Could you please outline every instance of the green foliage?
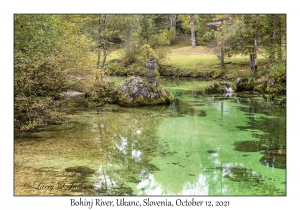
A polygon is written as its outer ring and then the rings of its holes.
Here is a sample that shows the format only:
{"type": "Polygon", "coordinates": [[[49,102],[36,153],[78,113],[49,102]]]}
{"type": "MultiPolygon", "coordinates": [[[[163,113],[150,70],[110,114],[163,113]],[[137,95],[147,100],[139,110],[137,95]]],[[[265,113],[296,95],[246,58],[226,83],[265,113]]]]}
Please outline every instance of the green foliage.
{"type": "Polygon", "coordinates": [[[266,89],[266,92],[276,94],[286,94],[286,68],[285,64],[277,64],[279,65],[275,65],[270,69],[270,73],[266,89]]]}
{"type": "Polygon", "coordinates": [[[126,68],[125,72],[129,72],[125,75],[138,75],[143,76],[145,72],[146,61],[151,58],[155,58],[157,59],[158,67],[159,68],[162,66],[167,59],[167,57],[170,52],[169,48],[163,47],[159,47],[154,49],[148,44],[146,44],[138,48],[134,48],[133,50],[129,51],[125,51],[123,56],[121,60],[121,66],[127,67],[126,68]]]}
{"type": "Polygon", "coordinates": [[[33,95],[29,97],[23,94],[19,94],[15,97],[14,110],[14,118],[15,128],[18,128],[22,130],[32,130],[37,129],[48,124],[59,124],[68,120],[69,116],[63,113],[58,111],[57,103],[54,103],[50,97],[44,97],[42,98],[34,96],[33,95]]]}
{"type": "Polygon", "coordinates": [[[160,47],[155,49],[155,56],[157,60],[158,65],[158,69],[159,69],[163,66],[162,65],[166,64],[167,60],[168,61],[170,53],[171,53],[171,50],[167,47],[160,47]]]}
{"type": "Polygon", "coordinates": [[[172,76],[181,77],[204,78],[213,78],[215,73],[215,70],[209,70],[193,69],[189,69],[183,68],[179,66],[173,66],[163,65],[159,71],[161,76],[172,76]]]}
{"type": "Polygon", "coordinates": [[[150,40],[150,44],[154,49],[159,47],[164,46],[170,45],[171,42],[174,38],[174,34],[171,34],[175,32],[173,32],[168,30],[164,30],[162,33],[153,35],[150,40]]]}
{"type": "MultiPolygon", "coordinates": [[[[240,54],[244,55],[257,54],[263,55],[272,64],[280,62],[284,59],[285,53],[284,49],[286,28],[285,23],[285,15],[276,15],[272,14],[268,15],[262,14],[249,14],[245,15],[233,15],[232,24],[223,25],[219,26],[217,30],[214,34],[216,38],[216,42],[218,50],[217,53],[220,53],[222,49],[233,54],[240,54]],[[255,47],[255,43],[257,43],[257,47],[255,47]]],[[[205,35],[208,36],[212,36],[212,32],[205,35]]]]}
{"type": "MultiPolygon", "coordinates": [[[[207,44],[213,40],[214,38],[213,36],[209,36],[207,33],[215,30],[210,26],[209,27],[208,23],[211,22],[214,17],[214,15],[212,14],[199,14],[194,16],[194,25],[196,37],[196,41],[197,45],[203,45],[207,44]]],[[[184,32],[184,33],[189,34],[191,33],[190,22],[190,16],[188,15],[178,15],[178,21],[180,25],[180,26],[184,32]]]]}
{"type": "Polygon", "coordinates": [[[142,46],[137,50],[137,54],[135,55],[136,59],[136,61],[139,65],[143,66],[144,65],[145,67],[146,61],[147,60],[151,58],[155,57],[155,51],[151,48],[149,44],[146,44],[142,46]]]}
{"type": "Polygon", "coordinates": [[[127,76],[134,76],[132,75],[139,76],[145,76],[146,73],[145,66],[140,66],[139,64],[135,63],[134,63],[127,68],[125,70],[127,76]]]}
{"type": "Polygon", "coordinates": [[[119,62],[108,62],[107,66],[105,67],[105,71],[106,71],[108,75],[122,76],[126,76],[125,73],[125,67],[121,66],[121,63],[119,62]]]}

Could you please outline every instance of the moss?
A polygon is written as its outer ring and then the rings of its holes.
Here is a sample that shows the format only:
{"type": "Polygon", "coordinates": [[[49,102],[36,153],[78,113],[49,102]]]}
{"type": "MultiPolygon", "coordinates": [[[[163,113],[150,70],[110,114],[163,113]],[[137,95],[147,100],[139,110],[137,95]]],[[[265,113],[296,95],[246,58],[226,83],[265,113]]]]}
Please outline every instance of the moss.
{"type": "Polygon", "coordinates": [[[219,81],[221,82],[214,82],[214,83],[209,85],[205,87],[205,92],[210,93],[225,93],[227,88],[228,90],[226,91],[234,91],[233,85],[231,83],[227,82],[219,81]]]}
{"type": "Polygon", "coordinates": [[[236,83],[236,91],[253,91],[254,89],[254,83],[252,79],[244,78],[239,78],[237,79],[238,81],[236,83]]]}

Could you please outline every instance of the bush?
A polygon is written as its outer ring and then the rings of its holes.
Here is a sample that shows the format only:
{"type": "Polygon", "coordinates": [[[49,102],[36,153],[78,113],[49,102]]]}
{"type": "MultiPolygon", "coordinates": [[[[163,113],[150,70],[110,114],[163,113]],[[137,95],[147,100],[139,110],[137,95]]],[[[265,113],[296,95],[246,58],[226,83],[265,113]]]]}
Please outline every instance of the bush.
{"type": "Polygon", "coordinates": [[[87,92],[86,95],[88,99],[88,102],[89,106],[101,106],[107,103],[112,103],[116,100],[114,100],[115,92],[115,87],[113,82],[98,81],[97,80],[87,92]]]}
{"type": "Polygon", "coordinates": [[[65,88],[64,82],[66,77],[65,73],[58,68],[57,62],[53,59],[49,59],[45,61],[41,61],[31,66],[22,61],[22,65],[18,65],[18,59],[15,59],[15,70],[14,95],[15,98],[14,103],[15,124],[15,128],[26,130],[31,130],[52,123],[58,124],[64,122],[66,119],[66,115],[57,111],[57,107],[53,104],[53,100],[61,98],[60,94],[65,88]]]}
{"type": "Polygon", "coordinates": [[[270,73],[267,85],[266,92],[274,94],[277,94],[282,95],[286,94],[286,68],[285,64],[279,64],[272,67],[271,66],[270,73]]]}
{"type": "Polygon", "coordinates": [[[164,47],[159,47],[154,49],[148,44],[146,44],[142,46],[134,49],[129,52],[125,52],[123,56],[119,65],[115,64],[109,64],[108,70],[110,71],[112,75],[124,75],[122,76],[133,75],[143,76],[145,75],[146,67],[146,61],[152,58],[156,58],[158,66],[158,71],[162,66],[167,59],[167,55],[171,52],[168,48],[164,47]],[[119,74],[118,73],[119,71],[123,72],[119,74]]]}
{"type": "Polygon", "coordinates": [[[67,121],[69,117],[64,113],[58,111],[57,106],[50,97],[45,97],[41,98],[33,95],[27,96],[19,94],[15,99],[14,107],[15,113],[14,118],[15,128],[22,130],[34,130],[44,126],[48,124],[60,124],[67,121]]]}
{"type": "Polygon", "coordinates": [[[161,32],[163,33],[157,34],[151,37],[150,44],[154,49],[158,48],[159,47],[170,45],[171,41],[173,41],[175,40],[174,33],[173,31],[165,30],[166,31],[161,32]]]}

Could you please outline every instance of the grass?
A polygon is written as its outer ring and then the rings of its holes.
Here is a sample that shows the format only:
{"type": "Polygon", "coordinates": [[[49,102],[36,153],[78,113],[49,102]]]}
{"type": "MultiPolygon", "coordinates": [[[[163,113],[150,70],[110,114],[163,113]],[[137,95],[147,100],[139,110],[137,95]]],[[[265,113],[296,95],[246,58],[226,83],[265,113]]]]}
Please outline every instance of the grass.
{"type": "Polygon", "coordinates": [[[107,57],[107,61],[113,60],[116,59],[120,59],[123,52],[123,49],[119,49],[115,50],[109,53],[107,57]]]}
{"type": "MultiPolygon", "coordinates": [[[[176,48],[172,48],[168,59],[166,65],[176,66],[186,70],[208,70],[206,69],[215,70],[221,70],[221,63],[212,49],[207,47],[201,46],[196,46],[194,49],[190,46],[186,46],[184,47],[176,48]]],[[[225,59],[225,68],[232,70],[250,70],[249,63],[249,56],[236,55],[225,59]]],[[[258,64],[266,64],[266,59],[259,55],[258,58],[258,64]]]]}

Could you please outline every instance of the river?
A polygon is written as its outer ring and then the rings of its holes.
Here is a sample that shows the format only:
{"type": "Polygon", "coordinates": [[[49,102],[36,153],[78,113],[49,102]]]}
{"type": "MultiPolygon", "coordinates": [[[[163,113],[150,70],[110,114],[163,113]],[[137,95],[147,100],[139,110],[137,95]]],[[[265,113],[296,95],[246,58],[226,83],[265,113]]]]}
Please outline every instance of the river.
{"type": "Polygon", "coordinates": [[[270,101],[255,93],[242,93],[225,96],[221,94],[205,94],[204,87],[211,82],[194,79],[162,79],[161,84],[177,98],[171,106],[157,106],[125,108],[114,105],[107,105],[102,108],[88,108],[84,98],[67,99],[62,105],[61,109],[73,115],[68,124],[51,126],[51,129],[38,132],[21,132],[15,131],[14,140],[14,195],[21,195],[172,195],[275,195],[286,196],[286,107],[280,100],[270,101]]]}

